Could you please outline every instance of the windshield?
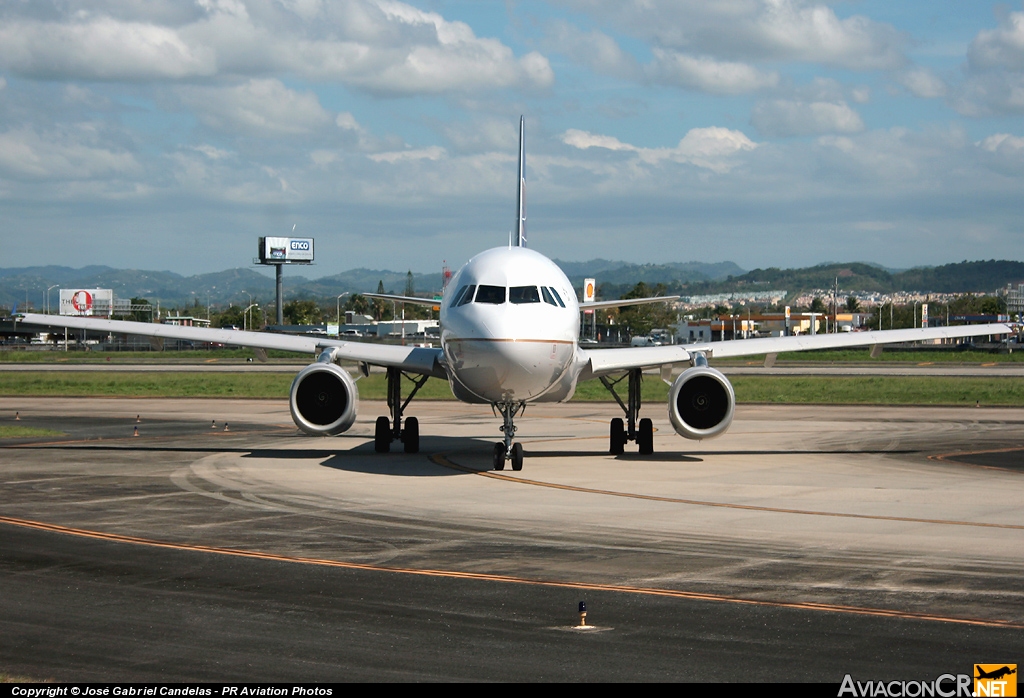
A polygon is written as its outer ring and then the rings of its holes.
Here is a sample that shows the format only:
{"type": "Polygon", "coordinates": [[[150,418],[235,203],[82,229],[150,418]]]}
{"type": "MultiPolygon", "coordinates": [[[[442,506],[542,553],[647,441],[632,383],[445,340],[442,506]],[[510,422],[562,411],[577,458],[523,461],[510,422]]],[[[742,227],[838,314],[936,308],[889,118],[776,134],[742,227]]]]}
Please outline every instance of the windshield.
{"type": "Polygon", "coordinates": [[[505,287],[485,285],[480,285],[476,295],[475,302],[479,303],[498,304],[503,304],[506,300],[506,291],[505,287]]]}
{"type": "Polygon", "coordinates": [[[514,304],[535,303],[540,303],[540,297],[536,286],[521,286],[519,287],[511,287],[509,290],[509,302],[514,304]]]}

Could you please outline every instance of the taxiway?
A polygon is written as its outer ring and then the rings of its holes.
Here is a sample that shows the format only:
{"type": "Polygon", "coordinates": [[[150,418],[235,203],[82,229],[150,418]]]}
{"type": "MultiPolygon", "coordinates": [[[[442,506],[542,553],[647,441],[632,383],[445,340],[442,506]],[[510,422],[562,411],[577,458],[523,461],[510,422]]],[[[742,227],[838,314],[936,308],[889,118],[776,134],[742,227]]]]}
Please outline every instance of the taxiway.
{"type": "Polygon", "coordinates": [[[372,422],[385,406],[364,401],[356,428],[339,438],[300,437],[281,401],[2,398],[0,414],[7,424],[17,410],[23,425],[60,430],[65,436],[2,441],[0,450],[0,670],[59,680],[245,680],[280,681],[460,679],[471,680],[766,680],[930,679],[942,673],[969,673],[974,662],[1015,662],[1024,648],[1024,462],[1024,409],[740,406],[733,428],[717,441],[687,442],[674,435],[660,405],[646,406],[657,427],[654,457],[606,456],[607,425],[616,408],[603,402],[531,407],[517,425],[528,456],[522,473],[487,471],[498,423],[486,409],[450,402],[414,402],[423,435],[420,455],[373,453],[372,422]],[[574,630],[578,601],[586,600],[593,631],[574,630]]]}

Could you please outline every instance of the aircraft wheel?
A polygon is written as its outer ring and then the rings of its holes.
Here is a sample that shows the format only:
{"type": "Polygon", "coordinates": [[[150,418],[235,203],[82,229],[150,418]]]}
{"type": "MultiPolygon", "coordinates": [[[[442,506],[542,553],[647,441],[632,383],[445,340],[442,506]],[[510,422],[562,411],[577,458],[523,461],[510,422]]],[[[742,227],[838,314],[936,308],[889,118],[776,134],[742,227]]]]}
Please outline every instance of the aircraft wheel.
{"type": "Polygon", "coordinates": [[[418,419],[415,417],[408,417],[405,421],[402,437],[405,453],[418,453],[419,449],[419,434],[418,419]]]}
{"type": "Polygon", "coordinates": [[[377,453],[386,453],[390,451],[391,437],[391,433],[390,422],[388,418],[384,416],[379,416],[376,421],[374,446],[377,453]]]}
{"type": "Polygon", "coordinates": [[[652,420],[648,418],[640,419],[637,440],[639,448],[639,453],[643,455],[648,455],[653,454],[654,450],[653,445],[653,425],[652,420]]]}
{"type": "Polygon", "coordinates": [[[503,442],[499,442],[494,444],[493,459],[493,470],[504,470],[505,466],[505,446],[503,442]]]}
{"type": "Polygon", "coordinates": [[[610,455],[622,455],[624,452],[624,446],[626,442],[626,437],[624,423],[621,418],[612,418],[610,425],[610,455]]]}
{"type": "Polygon", "coordinates": [[[521,443],[513,443],[511,458],[513,471],[521,471],[523,466],[524,450],[521,443]]]}

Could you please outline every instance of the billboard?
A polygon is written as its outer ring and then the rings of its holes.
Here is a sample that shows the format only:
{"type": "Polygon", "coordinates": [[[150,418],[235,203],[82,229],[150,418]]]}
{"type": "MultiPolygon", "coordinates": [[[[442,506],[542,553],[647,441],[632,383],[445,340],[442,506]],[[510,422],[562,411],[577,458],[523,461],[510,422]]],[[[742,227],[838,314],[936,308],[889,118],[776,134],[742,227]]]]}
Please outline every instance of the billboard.
{"type": "Polygon", "coordinates": [[[111,289],[60,289],[59,314],[67,316],[90,316],[96,314],[108,315],[113,304],[113,295],[111,289]]]}
{"type": "Polygon", "coordinates": [[[312,263],[314,259],[314,238],[274,237],[260,237],[259,242],[259,261],[264,264],[291,263],[312,263]]]}

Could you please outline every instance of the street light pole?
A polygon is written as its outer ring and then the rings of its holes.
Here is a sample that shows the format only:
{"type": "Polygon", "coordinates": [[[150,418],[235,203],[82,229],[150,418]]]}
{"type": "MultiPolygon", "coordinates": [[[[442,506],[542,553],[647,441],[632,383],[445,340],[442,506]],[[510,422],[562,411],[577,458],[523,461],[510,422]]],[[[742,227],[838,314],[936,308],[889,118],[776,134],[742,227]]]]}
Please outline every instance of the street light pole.
{"type": "Polygon", "coordinates": [[[345,292],[339,295],[338,295],[336,300],[337,308],[338,336],[340,337],[341,318],[340,313],[340,298],[350,294],[349,292],[345,292]]]}
{"type": "Polygon", "coordinates": [[[243,312],[243,329],[247,330],[250,325],[252,324],[251,320],[251,316],[248,312],[254,307],[259,307],[258,303],[251,303],[243,312]]]}
{"type": "Polygon", "coordinates": [[[50,314],[51,310],[51,307],[49,299],[49,292],[54,288],[59,286],[61,284],[55,284],[48,287],[46,293],[46,314],[50,314]]]}

